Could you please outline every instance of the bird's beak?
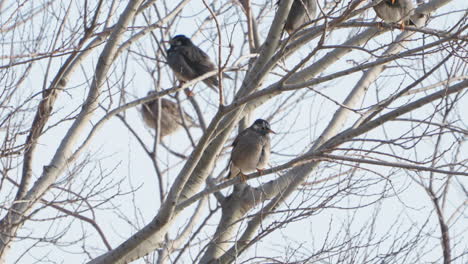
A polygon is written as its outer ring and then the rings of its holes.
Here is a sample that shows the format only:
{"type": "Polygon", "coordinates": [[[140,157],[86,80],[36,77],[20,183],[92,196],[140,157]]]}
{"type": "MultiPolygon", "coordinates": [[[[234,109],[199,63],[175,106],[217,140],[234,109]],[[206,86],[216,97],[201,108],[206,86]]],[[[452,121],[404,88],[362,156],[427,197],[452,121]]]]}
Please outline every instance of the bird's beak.
{"type": "Polygon", "coordinates": [[[278,134],[276,132],[270,129],[268,131],[269,133],[278,134]]]}
{"type": "Polygon", "coordinates": [[[395,4],[395,1],[397,0],[391,0],[392,4],[395,4]]]}

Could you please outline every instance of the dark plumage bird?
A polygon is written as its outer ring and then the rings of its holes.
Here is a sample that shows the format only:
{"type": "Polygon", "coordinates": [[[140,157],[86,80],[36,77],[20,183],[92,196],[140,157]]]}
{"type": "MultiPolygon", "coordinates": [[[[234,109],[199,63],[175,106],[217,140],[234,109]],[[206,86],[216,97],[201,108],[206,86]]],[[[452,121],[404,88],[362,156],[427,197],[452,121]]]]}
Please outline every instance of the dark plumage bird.
{"type": "MultiPolygon", "coordinates": [[[[169,40],[170,47],[167,51],[167,61],[170,67],[173,71],[180,82],[186,82],[198,77],[208,72],[216,70],[216,68],[214,64],[206,53],[198,47],[192,43],[192,41],[184,35],[178,35],[169,40]]],[[[220,86],[217,75],[204,79],[204,83],[214,90],[217,91],[216,87],[220,86]]],[[[223,77],[230,78],[227,74],[223,74],[223,77]]]]}
{"type": "Polygon", "coordinates": [[[415,6],[412,0],[383,0],[373,7],[378,17],[379,17],[388,23],[400,23],[404,28],[404,25],[414,25],[418,26],[421,24],[415,19],[419,18],[414,14],[415,6]]]}
{"type": "MultiPolygon", "coordinates": [[[[306,23],[315,18],[317,9],[317,4],[316,0],[294,0],[287,18],[285,25],[285,29],[288,33],[290,35],[306,23]]],[[[277,2],[279,4],[281,0],[277,2]]]]}
{"type": "MultiPolygon", "coordinates": [[[[171,134],[182,128],[182,120],[180,114],[179,109],[176,103],[165,98],[161,98],[160,103],[161,101],[160,130],[160,137],[161,139],[166,136],[171,134]]],[[[144,121],[148,127],[155,129],[158,115],[157,100],[155,100],[142,104],[142,116],[144,121]]],[[[196,126],[194,120],[186,113],[183,111],[184,118],[185,121],[188,126],[196,126]]],[[[147,94],[153,93],[152,91],[147,94]]]]}
{"type": "Polygon", "coordinates": [[[271,150],[269,133],[276,133],[270,128],[270,124],[266,121],[262,119],[257,119],[252,126],[244,130],[237,136],[232,144],[233,148],[231,153],[229,178],[240,176],[242,181],[245,182],[246,180],[245,174],[256,170],[260,172],[267,166],[269,159],[271,150]]]}

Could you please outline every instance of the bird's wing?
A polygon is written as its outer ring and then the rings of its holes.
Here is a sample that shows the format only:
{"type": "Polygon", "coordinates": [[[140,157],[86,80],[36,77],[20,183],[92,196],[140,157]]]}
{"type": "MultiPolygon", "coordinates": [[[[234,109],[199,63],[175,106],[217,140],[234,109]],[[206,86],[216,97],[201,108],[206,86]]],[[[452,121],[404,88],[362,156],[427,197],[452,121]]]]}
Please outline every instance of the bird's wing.
{"type": "Polygon", "coordinates": [[[426,26],[429,19],[429,15],[417,13],[414,13],[411,17],[410,15],[409,24],[418,27],[422,27],[426,26]]]}
{"type": "Polygon", "coordinates": [[[236,146],[241,139],[242,138],[249,134],[249,129],[246,129],[244,130],[236,136],[236,137],[233,142],[231,146],[234,147],[236,146]]]}
{"type": "Polygon", "coordinates": [[[193,63],[184,55],[183,49],[179,48],[173,50],[169,50],[167,59],[169,65],[181,81],[185,81],[190,80],[199,76],[196,71],[193,67],[193,63]]]}
{"type": "Polygon", "coordinates": [[[178,124],[182,124],[179,111],[177,103],[174,102],[163,98],[161,100],[162,105],[162,109],[164,109],[169,116],[170,114],[170,118],[173,118],[178,124]]]}
{"type": "MultiPolygon", "coordinates": [[[[233,155],[236,155],[237,151],[236,147],[240,141],[243,141],[243,138],[249,135],[249,129],[246,129],[242,131],[238,134],[234,140],[231,146],[233,147],[230,158],[228,164],[228,168],[232,171],[233,170],[232,166],[232,161],[233,155]]],[[[228,175],[231,175],[231,172],[230,172],[228,175]]]]}
{"type": "Polygon", "coordinates": [[[261,154],[260,154],[258,162],[258,168],[261,169],[262,169],[268,165],[269,159],[271,152],[271,142],[269,137],[267,136],[266,135],[263,139],[262,144],[261,154]]]}
{"type": "MultiPolygon", "coordinates": [[[[236,147],[238,143],[240,138],[244,136],[247,131],[248,130],[243,130],[242,132],[238,134],[231,145],[232,147],[236,147]]],[[[232,168],[232,151],[230,156],[227,168],[228,169],[231,171],[228,174],[228,179],[231,175],[232,168]]]]}
{"type": "Polygon", "coordinates": [[[238,134],[231,145],[233,148],[232,152],[231,150],[231,155],[229,159],[227,168],[226,169],[226,170],[230,169],[226,178],[231,178],[238,174],[240,170],[232,164],[232,157],[234,150],[234,149],[238,144],[239,140],[247,133],[247,128],[240,133],[238,134]]]}
{"type": "MultiPolygon", "coordinates": [[[[162,98],[161,103],[162,101],[162,107],[164,107],[171,116],[179,125],[183,125],[180,115],[179,105],[176,103],[172,101],[162,98]]],[[[194,119],[186,112],[182,109],[183,116],[187,126],[191,127],[195,127],[198,125],[194,119]]]]}
{"type": "Polygon", "coordinates": [[[214,64],[206,53],[196,46],[192,45],[194,46],[182,47],[181,47],[180,51],[189,65],[191,65],[194,71],[199,75],[215,70],[215,66],[214,64]]]}

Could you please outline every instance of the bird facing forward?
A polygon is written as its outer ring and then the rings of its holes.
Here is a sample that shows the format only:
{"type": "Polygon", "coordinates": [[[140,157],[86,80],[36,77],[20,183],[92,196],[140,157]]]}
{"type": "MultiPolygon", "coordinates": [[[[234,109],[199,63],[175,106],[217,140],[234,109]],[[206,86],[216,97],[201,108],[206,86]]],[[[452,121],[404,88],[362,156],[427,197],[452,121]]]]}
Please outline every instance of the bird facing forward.
{"type": "MultiPolygon", "coordinates": [[[[285,29],[288,33],[290,35],[306,23],[315,18],[317,9],[317,4],[316,0],[294,0],[289,12],[285,25],[285,29]]],[[[277,2],[278,6],[281,0],[280,0],[277,2]]]]}
{"type": "Polygon", "coordinates": [[[410,24],[417,25],[412,19],[414,14],[415,4],[414,6],[413,0],[383,0],[373,7],[378,17],[379,17],[383,20],[388,23],[400,23],[402,28],[406,25],[410,24]]]}
{"type": "MultiPolygon", "coordinates": [[[[207,54],[198,47],[192,43],[192,41],[184,35],[178,35],[169,40],[170,47],[167,51],[167,60],[168,64],[178,79],[182,83],[194,79],[208,72],[216,70],[216,67],[207,54]]],[[[216,91],[219,86],[219,82],[217,76],[213,76],[203,80],[210,88],[216,91]]],[[[228,75],[223,73],[223,77],[231,79],[228,75]]]]}
{"type": "MultiPolygon", "coordinates": [[[[160,134],[161,139],[166,136],[171,134],[182,128],[182,121],[178,107],[176,103],[164,98],[160,99],[161,104],[160,127],[159,126],[160,134]]],[[[149,102],[142,104],[142,116],[144,121],[149,128],[155,129],[157,121],[158,114],[157,99],[149,102]]],[[[185,121],[188,126],[195,126],[194,120],[186,113],[182,110],[183,116],[185,121]]],[[[151,90],[148,94],[154,93],[151,90]]]]}
{"type": "Polygon", "coordinates": [[[269,133],[276,133],[270,128],[270,124],[266,121],[262,119],[257,119],[250,127],[242,131],[235,139],[232,145],[233,147],[230,160],[230,171],[227,178],[232,178],[240,175],[242,183],[246,181],[245,173],[249,173],[256,170],[260,172],[265,168],[269,160],[271,150],[269,133]]]}

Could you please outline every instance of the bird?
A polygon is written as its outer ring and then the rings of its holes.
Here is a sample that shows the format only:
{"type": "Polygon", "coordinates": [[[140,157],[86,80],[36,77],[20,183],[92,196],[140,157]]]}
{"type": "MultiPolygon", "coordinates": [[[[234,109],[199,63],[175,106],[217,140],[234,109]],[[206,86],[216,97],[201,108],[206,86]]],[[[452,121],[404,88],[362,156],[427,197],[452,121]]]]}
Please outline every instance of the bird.
{"type": "Polygon", "coordinates": [[[399,23],[403,30],[405,25],[414,25],[418,26],[419,23],[414,20],[418,17],[414,16],[415,5],[412,0],[383,0],[373,7],[378,17],[379,17],[383,20],[388,23],[399,23]]]}
{"type": "MultiPolygon", "coordinates": [[[[216,68],[214,64],[207,54],[193,43],[190,39],[184,35],[177,35],[169,41],[170,47],[167,51],[167,62],[179,81],[182,83],[196,78],[208,72],[214,71],[216,68]]],[[[219,87],[219,81],[216,75],[205,79],[202,81],[215,91],[217,91],[217,87],[219,87]]],[[[229,75],[223,73],[223,77],[231,79],[229,75]]]]}
{"type": "Polygon", "coordinates": [[[413,25],[417,27],[422,27],[426,25],[427,25],[430,15],[428,14],[424,14],[416,12],[414,12],[414,14],[410,16],[409,23],[409,25],[413,25]]]}
{"type": "Polygon", "coordinates": [[[270,124],[265,120],[261,119],[257,119],[252,125],[238,134],[232,144],[233,148],[231,153],[229,171],[227,178],[230,179],[240,175],[242,183],[246,181],[245,173],[249,173],[257,170],[260,174],[268,163],[271,151],[271,146],[269,133],[277,134],[270,128],[270,124]]]}
{"type": "MultiPolygon", "coordinates": [[[[160,134],[160,139],[175,132],[181,128],[183,123],[181,118],[180,113],[178,106],[175,102],[164,98],[160,99],[161,104],[160,127],[159,126],[160,134]]],[[[142,116],[145,123],[149,128],[155,129],[157,121],[158,113],[157,99],[142,104],[142,116]]],[[[196,126],[195,121],[186,113],[182,109],[183,116],[187,126],[191,127],[196,126]]],[[[151,95],[155,91],[150,91],[147,95],[151,95]]]]}
{"type": "MultiPolygon", "coordinates": [[[[317,9],[317,4],[316,0],[294,0],[289,12],[288,16],[286,20],[285,27],[284,27],[288,34],[290,35],[306,23],[315,18],[317,9]]],[[[277,4],[279,4],[281,0],[278,0],[277,4]]]]}

